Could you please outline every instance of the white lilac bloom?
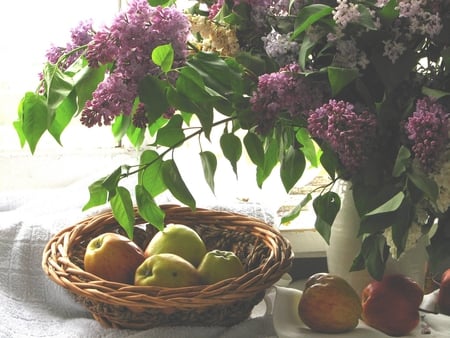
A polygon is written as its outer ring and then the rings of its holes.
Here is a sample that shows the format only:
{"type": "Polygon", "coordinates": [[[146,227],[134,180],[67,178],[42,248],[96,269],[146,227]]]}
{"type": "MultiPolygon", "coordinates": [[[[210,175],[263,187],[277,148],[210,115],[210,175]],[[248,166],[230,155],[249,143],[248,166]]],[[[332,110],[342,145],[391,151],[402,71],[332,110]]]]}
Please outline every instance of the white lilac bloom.
{"type": "Polygon", "coordinates": [[[383,56],[387,56],[394,65],[398,59],[406,50],[406,48],[404,44],[400,42],[392,40],[385,40],[387,41],[383,41],[384,45],[384,51],[383,56]]]}
{"type": "Polygon", "coordinates": [[[335,20],[336,24],[344,28],[346,27],[348,23],[355,22],[359,19],[360,15],[356,4],[349,4],[347,0],[337,0],[338,5],[333,11],[333,19],[335,20]]]}

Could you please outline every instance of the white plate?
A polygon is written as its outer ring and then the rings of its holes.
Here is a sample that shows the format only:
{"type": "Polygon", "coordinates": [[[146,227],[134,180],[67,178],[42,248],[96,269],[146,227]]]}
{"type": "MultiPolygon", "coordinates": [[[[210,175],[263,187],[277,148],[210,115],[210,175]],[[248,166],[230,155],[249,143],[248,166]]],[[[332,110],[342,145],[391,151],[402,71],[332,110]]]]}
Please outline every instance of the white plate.
{"type": "MultiPolygon", "coordinates": [[[[298,315],[297,307],[302,294],[301,290],[287,287],[275,286],[275,292],[273,306],[273,322],[275,330],[279,338],[307,338],[312,337],[316,338],[323,337],[333,337],[338,338],[343,337],[370,338],[389,337],[389,336],[366,325],[364,322],[360,321],[357,327],[353,330],[349,332],[341,334],[328,334],[313,332],[302,322],[298,315]]],[[[421,322],[418,326],[408,337],[424,337],[433,338],[450,337],[450,317],[445,315],[423,314],[421,322]]]]}

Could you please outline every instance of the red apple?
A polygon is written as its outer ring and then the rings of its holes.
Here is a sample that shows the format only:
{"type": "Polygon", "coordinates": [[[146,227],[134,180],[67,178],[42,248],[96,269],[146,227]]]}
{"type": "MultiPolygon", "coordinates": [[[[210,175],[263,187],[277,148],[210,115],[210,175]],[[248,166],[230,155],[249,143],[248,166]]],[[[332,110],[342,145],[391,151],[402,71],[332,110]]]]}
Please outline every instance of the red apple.
{"type": "Polygon", "coordinates": [[[381,281],[373,281],[366,286],[362,292],[362,318],[365,323],[391,336],[399,336],[408,335],[420,322],[419,307],[423,299],[424,293],[421,287],[412,279],[403,275],[395,274],[384,276],[381,281]]]}
{"type": "Polygon", "coordinates": [[[439,312],[448,315],[450,315],[450,269],[449,267],[442,275],[439,290],[438,298],[439,312]]]}
{"type": "Polygon", "coordinates": [[[144,252],[138,245],[127,237],[116,233],[104,233],[92,239],[87,246],[84,258],[84,267],[86,271],[96,275],[106,280],[123,283],[133,284],[134,280],[134,274],[136,269],[144,260],[144,252]]]}

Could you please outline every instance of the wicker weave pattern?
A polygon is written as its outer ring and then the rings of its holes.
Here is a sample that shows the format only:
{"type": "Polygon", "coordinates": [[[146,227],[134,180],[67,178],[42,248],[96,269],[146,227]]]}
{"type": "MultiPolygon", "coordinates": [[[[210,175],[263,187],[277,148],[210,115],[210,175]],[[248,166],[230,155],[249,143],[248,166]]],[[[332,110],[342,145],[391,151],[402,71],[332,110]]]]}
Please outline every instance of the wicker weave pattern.
{"type": "MultiPolygon", "coordinates": [[[[44,250],[42,264],[43,269],[50,279],[70,291],[76,299],[85,305],[97,321],[106,327],[141,329],[169,325],[215,325],[230,326],[248,318],[254,306],[263,299],[265,290],[276,282],[291,267],[293,255],[290,245],[276,229],[257,219],[234,213],[201,209],[193,211],[189,208],[175,205],[162,205],[166,215],[165,223],[181,223],[191,227],[197,231],[204,241],[208,250],[215,248],[234,251],[244,263],[246,273],[240,277],[226,280],[215,284],[180,288],[142,287],[106,281],[83,270],[83,257],[89,240],[103,232],[122,232],[111,212],[101,213],[63,230],[54,236],[47,244],[44,250]]],[[[134,239],[143,249],[156,232],[153,226],[146,225],[136,212],[136,222],[134,239]]]]}

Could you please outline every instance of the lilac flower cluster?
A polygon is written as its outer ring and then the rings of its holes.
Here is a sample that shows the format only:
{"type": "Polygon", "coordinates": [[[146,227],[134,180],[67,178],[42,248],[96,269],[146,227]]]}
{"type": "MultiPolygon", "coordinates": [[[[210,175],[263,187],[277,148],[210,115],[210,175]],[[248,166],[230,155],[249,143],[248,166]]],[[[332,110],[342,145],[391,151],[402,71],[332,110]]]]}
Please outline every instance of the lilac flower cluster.
{"type": "Polygon", "coordinates": [[[330,100],[329,102],[311,112],[308,118],[308,129],[313,137],[320,139],[327,143],[337,155],[347,173],[352,174],[356,173],[366,162],[369,156],[376,137],[377,125],[376,116],[368,111],[364,111],[360,113],[355,112],[354,106],[348,102],[342,101],[330,100]]]}
{"type": "Polygon", "coordinates": [[[449,123],[449,113],[445,111],[444,107],[428,98],[416,100],[416,109],[412,116],[408,118],[405,128],[409,139],[413,142],[412,151],[424,169],[428,172],[432,171],[440,154],[443,152],[448,141],[449,123]]]}
{"type": "Polygon", "coordinates": [[[160,70],[151,60],[151,54],[154,48],[160,45],[170,43],[174,50],[174,60],[175,66],[180,65],[185,61],[187,54],[187,40],[189,33],[189,22],[185,15],[174,7],[163,8],[159,7],[151,7],[146,0],[133,0],[130,4],[129,9],[118,16],[109,28],[105,27],[95,35],[87,50],[86,55],[90,66],[96,67],[102,64],[114,63],[114,68],[93,94],[93,99],[87,102],[81,116],[82,123],[89,127],[96,125],[109,124],[120,114],[130,115],[133,108],[133,103],[138,94],[138,84],[146,75],[157,75],[160,70]]]}
{"type": "Polygon", "coordinates": [[[86,45],[93,39],[94,33],[92,26],[92,20],[87,20],[79,23],[79,25],[71,30],[71,39],[69,43],[67,43],[66,47],[62,47],[54,45],[46,52],[47,61],[55,65],[64,54],[70,54],[66,60],[61,61],[59,67],[63,70],[67,69],[83,52],[81,50],[76,52],[70,53],[79,47],[86,45]]]}
{"type": "Polygon", "coordinates": [[[293,62],[298,59],[299,44],[297,42],[290,39],[290,34],[281,34],[275,31],[272,31],[266,36],[262,38],[267,55],[277,62],[279,66],[284,66],[293,62]]]}
{"type": "Polygon", "coordinates": [[[317,89],[307,83],[305,78],[299,74],[299,68],[298,64],[291,64],[282,68],[277,72],[261,75],[258,80],[258,87],[250,99],[253,111],[257,114],[258,122],[258,132],[265,134],[272,128],[280,114],[287,112],[290,117],[294,118],[315,107],[321,99],[321,95],[316,91],[317,89]]]}

